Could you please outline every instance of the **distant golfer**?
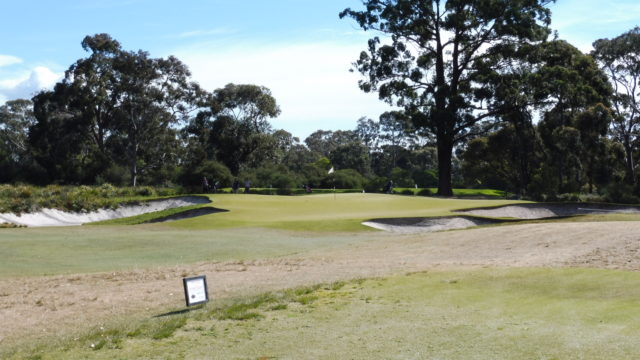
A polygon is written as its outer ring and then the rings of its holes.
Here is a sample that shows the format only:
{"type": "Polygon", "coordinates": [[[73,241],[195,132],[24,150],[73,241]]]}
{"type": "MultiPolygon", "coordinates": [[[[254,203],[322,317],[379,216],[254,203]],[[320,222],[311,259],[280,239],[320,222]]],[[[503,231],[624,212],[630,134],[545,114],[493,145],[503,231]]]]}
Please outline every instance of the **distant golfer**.
{"type": "Polygon", "coordinates": [[[238,190],[240,185],[238,180],[236,178],[233,182],[232,186],[232,190],[234,194],[237,194],[238,190]]]}
{"type": "Polygon", "coordinates": [[[385,186],[384,188],[384,192],[388,194],[392,193],[393,189],[393,181],[391,180],[389,180],[385,186]]]}
{"type": "Polygon", "coordinates": [[[251,181],[247,180],[246,179],[244,189],[244,193],[247,193],[247,195],[250,191],[251,181]]]}

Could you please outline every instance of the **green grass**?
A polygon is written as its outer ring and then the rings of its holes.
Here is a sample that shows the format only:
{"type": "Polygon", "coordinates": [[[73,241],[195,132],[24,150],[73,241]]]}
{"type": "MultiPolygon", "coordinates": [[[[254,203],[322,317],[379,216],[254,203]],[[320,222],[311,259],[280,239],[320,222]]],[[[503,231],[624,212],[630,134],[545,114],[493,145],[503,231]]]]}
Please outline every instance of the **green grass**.
{"type": "Polygon", "coordinates": [[[41,355],[42,359],[183,358],[219,358],[372,359],[638,359],[640,355],[637,339],[640,334],[640,273],[589,269],[482,269],[408,274],[384,279],[374,279],[293,290],[232,301],[212,303],[201,310],[178,316],[173,320],[153,319],[103,330],[81,339],[55,345],[44,345],[10,355],[5,353],[5,358],[24,358],[41,355]],[[237,319],[218,316],[232,308],[237,308],[257,315],[237,319]],[[312,302],[303,303],[295,300],[301,296],[314,297],[312,302]],[[155,336],[161,329],[166,336],[155,336]],[[130,327],[137,329],[126,335],[130,327]]]}
{"type": "MultiPolygon", "coordinates": [[[[0,277],[46,275],[111,271],[174,265],[204,261],[244,260],[281,256],[375,239],[375,231],[362,225],[362,221],[373,218],[416,216],[437,216],[449,214],[452,209],[503,204],[503,201],[447,199],[370,194],[350,194],[298,196],[231,195],[211,195],[214,207],[230,211],[163,224],[150,224],[131,226],[93,226],[50,228],[0,229],[0,277]]],[[[145,221],[151,218],[147,215],[122,221],[145,221]]]]}
{"type": "Polygon", "coordinates": [[[182,229],[167,228],[160,225],[140,225],[136,226],[102,226],[54,228],[2,229],[0,236],[0,278],[6,277],[69,274],[113,271],[181,265],[203,261],[219,261],[261,259],[295,254],[312,250],[346,245],[371,240],[367,234],[347,236],[340,234],[314,234],[296,233],[265,229],[240,229],[191,231],[182,229]]]}
{"type": "Polygon", "coordinates": [[[378,194],[351,193],[353,194],[327,194],[304,196],[269,196],[236,194],[222,194],[212,196],[213,204],[216,208],[230,210],[226,213],[219,213],[172,223],[168,226],[184,229],[217,229],[247,227],[258,227],[297,231],[338,232],[372,231],[360,223],[371,218],[438,216],[450,215],[452,210],[470,207],[496,206],[515,202],[502,200],[472,200],[401,196],[378,194]]]}

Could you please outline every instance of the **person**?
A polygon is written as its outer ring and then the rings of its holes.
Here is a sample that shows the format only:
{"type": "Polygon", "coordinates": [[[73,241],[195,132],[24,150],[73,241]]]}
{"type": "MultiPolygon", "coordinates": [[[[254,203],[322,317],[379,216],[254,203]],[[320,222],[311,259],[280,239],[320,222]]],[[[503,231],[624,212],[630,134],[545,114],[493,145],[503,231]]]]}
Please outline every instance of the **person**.
{"type": "Polygon", "coordinates": [[[244,193],[248,193],[247,194],[251,191],[250,190],[251,181],[247,180],[246,179],[244,189],[244,193]]]}
{"type": "Polygon", "coordinates": [[[209,190],[209,183],[206,177],[207,176],[203,176],[202,183],[202,189],[203,193],[207,193],[209,190]]]}
{"type": "Polygon", "coordinates": [[[233,182],[232,187],[232,192],[235,194],[237,194],[239,187],[239,182],[236,178],[233,182]]]}
{"type": "Polygon", "coordinates": [[[312,193],[312,189],[310,185],[308,183],[307,185],[306,183],[305,188],[306,193],[312,193]]]}
{"type": "Polygon", "coordinates": [[[213,192],[214,194],[218,192],[217,191],[219,186],[219,182],[215,180],[214,179],[213,184],[212,189],[213,187],[213,192]]]}
{"type": "Polygon", "coordinates": [[[391,180],[389,180],[385,186],[384,188],[384,192],[388,194],[392,193],[393,189],[393,181],[391,180]]]}

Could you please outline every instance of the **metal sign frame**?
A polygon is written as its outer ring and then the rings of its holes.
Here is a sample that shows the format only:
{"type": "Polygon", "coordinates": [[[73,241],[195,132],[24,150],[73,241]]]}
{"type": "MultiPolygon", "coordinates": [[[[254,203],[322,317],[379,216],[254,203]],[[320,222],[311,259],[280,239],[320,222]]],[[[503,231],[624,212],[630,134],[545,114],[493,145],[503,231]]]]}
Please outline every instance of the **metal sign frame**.
{"type": "Polygon", "coordinates": [[[196,305],[203,304],[209,301],[208,287],[207,285],[206,276],[202,275],[204,276],[199,276],[187,278],[183,278],[183,283],[185,295],[186,305],[187,307],[196,305]]]}

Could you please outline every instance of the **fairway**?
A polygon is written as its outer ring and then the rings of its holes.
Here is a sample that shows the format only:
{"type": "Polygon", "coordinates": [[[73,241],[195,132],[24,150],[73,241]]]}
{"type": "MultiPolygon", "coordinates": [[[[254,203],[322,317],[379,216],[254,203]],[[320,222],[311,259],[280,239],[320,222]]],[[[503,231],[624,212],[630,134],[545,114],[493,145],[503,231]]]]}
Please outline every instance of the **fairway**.
{"type": "MultiPolygon", "coordinates": [[[[459,208],[499,205],[507,202],[491,200],[464,200],[370,194],[345,194],[284,197],[276,196],[223,194],[211,196],[214,207],[228,211],[164,224],[125,226],[110,225],[35,229],[3,229],[0,235],[0,277],[67,274],[107,271],[117,271],[211,261],[245,260],[288,255],[309,250],[365,241],[370,238],[362,233],[376,234],[374,230],[360,224],[364,220],[379,217],[444,216],[459,208]],[[345,237],[344,232],[355,233],[345,237]]],[[[129,223],[132,217],[106,223],[129,223]]]]}
{"type": "Polygon", "coordinates": [[[638,215],[590,215],[579,220],[525,223],[403,236],[374,230],[361,225],[361,221],[376,218],[447,216],[454,210],[514,203],[501,200],[468,200],[373,194],[334,194],[291,197],[225,194],[211,196],[213,207],[229,211],[161,224],[123,225],[136,222],[135,218],[118,220],[119,224],[56,228],[3,229],[0,233],[0,339],[0,356],[22,359],[42,355],[41,359],[206,357],[211,352],[222,354],[219,358],[363,358],[426,358],[506,358],[600,358],[601,354],[614,353],[616,358],[634,358],[637,354],[630,343],[639,333],[635,317],[622,315],[637,313],[636,272],[562,269],[568,267],[640,269],[638,215]],[[201,311],[155,319],[155,316],[183,309],[181,278],[206,274],[213,303],[201,311]],[[297,293],[292,288],[346,280],[346,285],[335,290],[317,289],[260,306],[236,319],[218,320],[220,309],[273,293],[297,293]],[[294,338],[304,342],[297,347],[294,338]]]}

